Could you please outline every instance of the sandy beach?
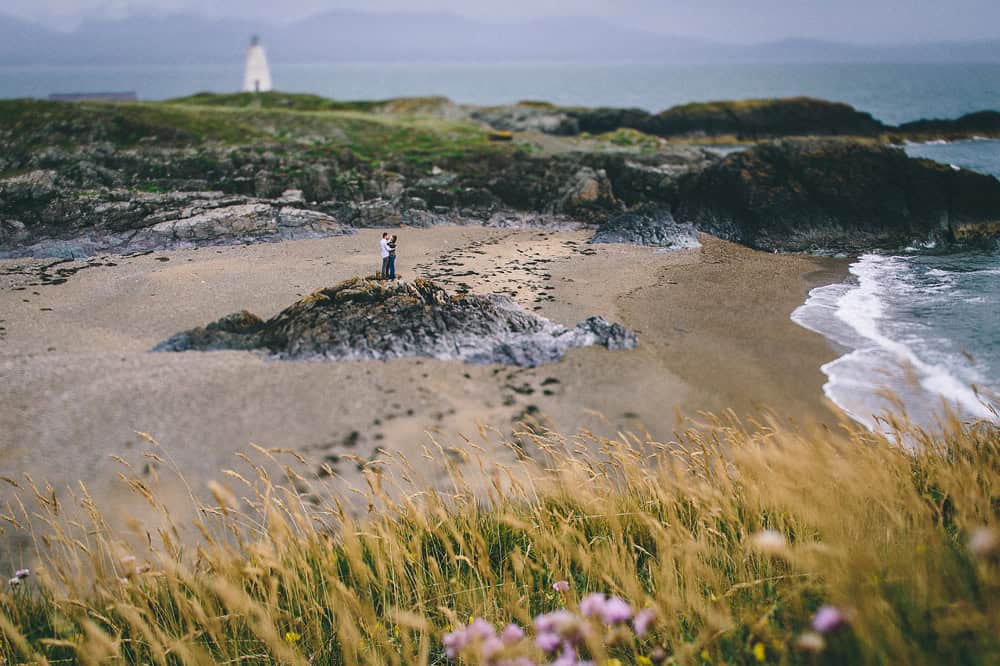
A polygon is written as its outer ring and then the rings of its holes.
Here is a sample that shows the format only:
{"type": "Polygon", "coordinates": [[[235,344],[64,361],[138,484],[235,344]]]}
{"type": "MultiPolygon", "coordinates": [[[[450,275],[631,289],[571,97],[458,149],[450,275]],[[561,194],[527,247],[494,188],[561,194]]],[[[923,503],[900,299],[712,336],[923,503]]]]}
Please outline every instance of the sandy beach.
{"type": "Polygon", "coordinates": [[[0,261],[0,466],[5,477],[45,479],[61,494],[81,481],[94,496],[129,514],[136,508],[115,504],[123,487],[119,472],[149,476],[175,464],[197,494],[223,470],[243,466],[237,455],[254,445],[300,451],[314,471],[329,463],[336,483],[361,483],[360,467],[387,452],[399,452],[418,467],[424,448],[474,441],[489,461],[512,461],[514,453],[499,443],[526,415],[568,435],[584,428],[601,435],[647,430],[664,442],[678,424],[677,415],[732,409],[739,416],[758,416],[765,407],[798,421],[835,423],[840,417],[823,396],[820,366],[837,355],[825,340],[788,319],[812,286],[842,278],[847,263],[804,256],[762,254],[703,235],[701,249],[667,253],[626,245],[589,245],[587,232],[442,227],[401,230],[398,272],[403,278],[430,277],[450,290],[508,294],[529,309],[569,326],[598,314],[638,332],[640,345],[630,352],[593,348],[572,350],[562,362],[531,369],[469,365],[423,358],[382,362],[281,362],[242,352],[162,354],[147,351],[171,335],[243,309],[267,318],[314,290],[376,269],[378,230],[365,230],[348,237],[95,258],[52,266],[54,259],[0,261]],[[166,464],[143,456],[149,445],[138,433],[147,433],[160,443],[166,464]]]}

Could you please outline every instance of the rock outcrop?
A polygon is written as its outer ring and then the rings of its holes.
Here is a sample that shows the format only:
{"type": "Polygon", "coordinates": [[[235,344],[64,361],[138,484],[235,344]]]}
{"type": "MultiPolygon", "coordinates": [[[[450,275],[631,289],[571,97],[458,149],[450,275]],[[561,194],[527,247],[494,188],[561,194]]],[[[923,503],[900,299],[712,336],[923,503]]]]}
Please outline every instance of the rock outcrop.
{"type": "Polygon", "coordinates": [[[634,348],[637,337],[620,326],[595,316],[570,329],[526,311],[506,296],[450,295],[432,282],[419,279],[412,282],[370,280],[356,277],[331,288],[319,290],[266,321],[246,312],[229,315],[207,326],[180,333],[156,346],[153,351],[166,352],[225,350],[254,350],[285,359],[380,360],[418,356],[480,364],[505,364],[531,367],[559,360],[570,348],[599,345],[612,349],[634,348]]]}
{"type": "Polygon", "coordinates": [[[679,224],[673,218],[669,210],[657,207],[646,207],[627,212],[613,217],[600,227],[592,238],[592,243],[626,243],[657,247],[671,250],[692,249],[700,247],[697,229],[691,224],[679,224]]]}
{"type": "Polygon", "coordinates": [[[899,126],[898,131],[904,134],[907,138],[916,139],[944,139],[955,140],[974,136],[989,137],[1000,137],[1000,111],[981,111],[964,115],[956,119],[926,119],[905,123],[899,126]]]}
{"type": "Polygon", "coordinates": [[[678,222],[695,224],[702,231],[758,249],[781,251],[858,252],[879,249],[893,250],[929,241],[952,242],[959,236],[974,237],[973,229],[1000,222],[1000,181],[992,177],[910,157],[900,149],[851,141],[831,140],[790,140],[760,145],[732,155],[702,172],[680,178],[673,213],[678,222]]]}
{"type": "Polygon", "coordinates": [[[710,136],[729,135],[741,140],[757,140],[775,137],[837,135],[850,136],[877,136],[885,131],[886,127],[870,115],[845,104],[809,98],[772,99],[695,103],[674,107],[649,118],[645,128],[637,128],[652,134],[665,137],[688,136],[710,136]]]}
{"type": "MultiPolygon", "coordinates": [[[[128,252],[238,243],[302,239],[354,233],[354,229],[344,225],[325,213],[294,207],[300,203],[296,192],[286,193],[286,197],[266,201],[214,192],[137,193],[121,190],[66,199],[57,196],[34,198],[34,202],[45,201],[32,228],[17,219],[0,222],[0,257],[31,256],[56,256],[81,257],[103,252],[128,252]]],[[[45,181],[45,177],[32,173],[26,180],[45,181]]],[[[4,181],[0,181],[0,198],[4,195],[4,181]]]]}

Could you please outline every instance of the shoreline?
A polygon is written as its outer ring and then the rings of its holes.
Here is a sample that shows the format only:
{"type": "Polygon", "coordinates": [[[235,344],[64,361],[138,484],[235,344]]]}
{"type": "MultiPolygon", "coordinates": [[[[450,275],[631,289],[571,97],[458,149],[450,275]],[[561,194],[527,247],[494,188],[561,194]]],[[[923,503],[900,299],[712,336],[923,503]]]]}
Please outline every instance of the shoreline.
{"type": "MultiPolygon", "coordinates": [[[[849,267],[851,280],[811,289],[808,299],[792,316],[803,327],[824,336],[841,351],[840,356],[821,367],[827,378],[822,390],[839,409],[869,430],[891,435],[891,430],[879,421],[885,412],[911,421],[929,431],[941,431],[953,416],[961,419],[995,421],[995,386],[991,386],[989,369],[992,358],[983,350],[984,359],[971,352],[977,339],[963,338],[946,325],[949,319],[966,322],[972,330],[985,330],[986,321],[975,317],[975,313],[960,310],[963,301],[976,310],[988,306],[990,293],[983,284],[969,285],[955,282],[960,276],[995,271],[995,259],[978,271],[963,264],[934,264],[934,255],[866,255],[854,258],[849,267]],[[946,288],[949,299],[935,299],[933,293],[946,288]]],[[[948,261],[960,261],[953,254],[948,261]]]]}
{"type": "MultiPolygon", "coordinates": [[[[302,452],[314,474],[329,463],[341,488],[364,483],[364,467],[392,451],[404,454],[421,474],[440,481],[446,472],[419,462],[421,447],[477,441],[487,463],[510,464],[517,458],[503,443],[526,419],[570,436],[582,429],[611,438],[618,432],[648,432],[666,442],[679,424],[676,416],[730,410],[740,418],[760,416],[762,408],[795,422],[831,424],[843,419],[823,395],[820,366],[836,357],[826,339],[795,324],[789,317],[815,283],[833,281],[847,269],[842,260],[760,253],[703,235],[701,249],[662,254],[641,246],[587,244],[588,232],[443,227],[401,230],[399,273],[406,279],[429,273],[452,294],[463,287],[478,293],[506,293],[530,310],[569,327],[595,314],[638,332],[639,347],[628,352],[593,348],[571,350],[561,362],[530,368],[473,365],[410,357],[386,362],[284,362],[244,352],[147,353],[160,340],[243,308],[267,318],[314,290],[374,269],[379,230],[361,230],[356,236],[156,253],[130,258],[116,256],[70,276],[65,284],[31,286],[31,269],[45,260],[0,261],[0,410],[0,461],[11,478],[29,473],[61,490],[82,481],[96,498],[112,504],[122,496],[114,455],[128,461],[134,474],[156,477],[162,471],[141,454],[149,446],[139,432],[155,438],[191,486],[202,491],[253,444],[302,452]]],[[[132,515],[139,507],[123,506],[120,511],[132,515]]]]}

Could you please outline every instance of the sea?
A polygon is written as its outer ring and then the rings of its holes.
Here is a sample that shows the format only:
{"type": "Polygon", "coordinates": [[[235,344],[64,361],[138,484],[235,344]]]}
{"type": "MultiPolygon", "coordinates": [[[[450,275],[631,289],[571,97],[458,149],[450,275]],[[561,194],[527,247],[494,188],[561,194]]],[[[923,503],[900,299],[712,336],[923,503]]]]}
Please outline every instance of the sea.
{"type": "MultiPolygon", "coordinates": [[[[852,262],[848,281],[812,289],[807,302],[793,313],[792,320],[829,338],[843,355],[822,367],[827,379],[824,389],[827,396],[850,416],[875,431],[894,436],[893,428],[885,416],[905,414],[911,423],[932,432],[944,429],[953,415],[966,422],[982,420],[1000,423],[1000,240],[991,246],[959,252],[944,252],[928,243],[897,252],[869,253],[852,262]]],[[[954,168],[974,170],[1000,178],[1000,140],[979,140],[910,144],[904,147],[908,154],[948,164],[954,168]]]]}
{"type": "MultiPolygon", "coordinates": [[[[854,260],[847,281],[814,289],[792,317],[796,322],[829,338],[840,357],[824,366],[826,395],[856,420],[873,429],[885,429],[881,414],[903,410],[918,425],[935,430],[946,414],[1000,422],[995,411],[1000,393],[1000,246],[947,254],[931,246],[916,246],[904,252],[867,254],[854,260]]],[[[272,67],[276,88],[292,92],[308,92],[344,100],[436,95],[471,104],[502,104],[531,99],[570,105],[634,107],[655,111],[692,101],[805,95],[848,103],[889,124],[924,118],[949,118],[984,109],[1000,110],[1000,64],[777,64],[711,65],[518,63],[514,64],[276,64],[272,67]]],[[[231,92],[242,82],[242,62],[226,65],[186,66],[48,67],[0,67],[0,98],[45,97],[53,93],[133,91],[143,100],[162,100],[202,91],[231,92]]],[[[906,145],[908,154],[1000,177],[1000,140],[973,140],[906,145]]]]}

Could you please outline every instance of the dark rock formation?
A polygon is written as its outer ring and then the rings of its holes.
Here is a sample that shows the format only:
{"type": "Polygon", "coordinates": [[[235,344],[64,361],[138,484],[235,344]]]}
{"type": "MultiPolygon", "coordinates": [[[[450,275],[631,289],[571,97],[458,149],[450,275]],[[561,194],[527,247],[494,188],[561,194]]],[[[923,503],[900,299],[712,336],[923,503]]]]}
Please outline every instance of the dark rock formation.
{"type": "Polygon", "coordinates": [[[636,335],[599,317],[592,317],[571,330],[528,312],[505,296],[449,295],[434,283],[424,280],[390,282],[355,278],[316,292],[265,322],[246,311],[230,315],[204,327],[181,333],[157,345],[153,351],[174,352],[194,350],[257,350],[284,359],[384,360],[402,357],[421,356],[479,364],[496,363],[531,367],[559,360],[568,349],[598,344],[615,350],[635,347],[636,335]]]}
{"type": "Polygon", "coordinates": [[[651,134],[667,137],[678,136],[708,136],[731,135],[743,140],[754,140],[773,137],[821,135],[875,136],[884,132],[887,128],[867,113],[858,111],[849,105],[810,98],[786,98],[778,99],[695,103],[671,108],[648,119],[646,127],[636,128],[651,134]]]}
{"type": "Polygon", "coordinates": [[[592,239],[591,243],[628,243],[666,248],[672,250],[688,249],[700,247],[697,230],[690,224],[677,224],[668,209],[647,207],[627,212],[613,217],[599,228],[592,239]]]}
{"type": "Polygon", "coordinates": [[[575,109],[569,111],[569,115],[575,119],[580,132],[587,132],[591,134],[599,134],[611,132],[623,128],[629,128],[644,131],[649,127],[650,113],[644,110],[636,108],[624,108],[601,107],[590,109],[575,109]]]}
{"type": "Polygon", "coordinates": [[[897,129],[909,138],[922,138],[955,139],[968,138],[972,136],[993,137],[1000,137],[1000,111],[982,111],[964,115],[957,119],[924,119],[903,124],[897,129]]]}
{"type": "Polygon", "coordinates": [[[844,140],[789,140],[763,145],[732,155],[701,173],[688,175],[679,180],[674,216],[680,222],[694,223],[700,230],[759,249],[783,251],[835,251],[852,252],[900,248],[929,240],[949,241],[970,236],[1000,220],[1000,181],[992,177],[950,167],[925,160],[910,159],[899,149],[844,140]]]}
{"type": "MultiPolygon", "coordinates": [[[[82,257],[101,252],[127,252],[235,243],[285,240],[349,234],[355,231],[325,213],[298,208],[301,192],[289,191],[281,198],[266,201],[214,192],[145,193],[116,190],[97,194],[69,196],[31,194],[30,203],[38,206],[29,217],[24,214],[31,206],[21,207],[21,216],[33,222],[30,226],[19,220],[0,221],[0,257],[25,256],[63,256],[82,257]]],[[[51,177],[44,172],[32,172],[17,179],[0,180],[0,201],[11,202],[9,181],[20,180],[15,186],[44,192],[51,177]]]]}

